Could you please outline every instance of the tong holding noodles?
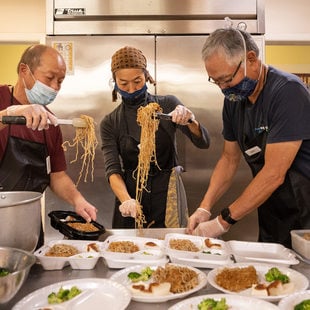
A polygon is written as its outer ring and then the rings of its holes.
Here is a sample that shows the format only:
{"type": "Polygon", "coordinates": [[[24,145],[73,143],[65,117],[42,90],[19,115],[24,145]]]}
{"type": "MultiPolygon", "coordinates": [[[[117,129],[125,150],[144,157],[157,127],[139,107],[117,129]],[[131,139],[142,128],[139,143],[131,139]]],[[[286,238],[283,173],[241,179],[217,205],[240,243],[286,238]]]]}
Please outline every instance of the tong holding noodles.
{"type": "MultiPolygon", "coordinates": [[[[170,120],[170,121],[172,120],[172,116],[169,114],[162,113],[158,112],[156,112],[156,117],[157,119],[166,120],[170,120]]],[[[192,119],[189,119],[188,122],[191,123],[192,123],[192,119]]]]}
{"type": "MultiPolygon", "coordinates": [[[[57,119],[57,124],[59,125],[63,125],[63,124],[67,125],[71,125],[77,128],[83,128],[87,127],[87,124],[85,120],[81,118],[75,118],[71,119],[57,119]]],[[[8,124],[25,125],[26,123],[26,118],[23,116],[3,116],[0,118],[0,122],[1,122],[4,124],[8,124]]]]}

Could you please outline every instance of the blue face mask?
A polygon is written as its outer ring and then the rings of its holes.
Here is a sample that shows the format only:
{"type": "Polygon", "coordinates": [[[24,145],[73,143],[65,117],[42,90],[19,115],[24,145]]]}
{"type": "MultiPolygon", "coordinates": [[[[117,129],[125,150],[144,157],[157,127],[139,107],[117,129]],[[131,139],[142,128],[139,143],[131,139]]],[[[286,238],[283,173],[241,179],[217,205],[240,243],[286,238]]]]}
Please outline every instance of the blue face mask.
{"type": "Polygon", "coordinates": [[[115,88],[117,92],[121,95],[124,100],[128,100],[131,101],[140,99],[142,94],[143,95],[146,91],[147,89],[147,85],[145,83],[144,86],[142,88],[132,93],[129,93],[118,88],[117,84],[115,84],[115,88]]]}
{"type": "Polygon", "coordinates": [[[253,92],[256,86],[258,81],[256,80],[251,79],[245,76],[243,80],[240,81],[237,85],[224,89],[222,89],[222,93],[224,94],[226,99],[236,102],[236,101],[240,101],[250,96],[253,92]]]}
{"type": "Polygon", "coordinates": [[[31,72],[32,77],[35,81],[35,83],[31,89],[29,91],[26,86],[24,81],[26,97],[31,104],[36,104],[47,105],[54,101],[58,93],[59,92],[41,82],[40,81],[35,79],[31,72]]]}

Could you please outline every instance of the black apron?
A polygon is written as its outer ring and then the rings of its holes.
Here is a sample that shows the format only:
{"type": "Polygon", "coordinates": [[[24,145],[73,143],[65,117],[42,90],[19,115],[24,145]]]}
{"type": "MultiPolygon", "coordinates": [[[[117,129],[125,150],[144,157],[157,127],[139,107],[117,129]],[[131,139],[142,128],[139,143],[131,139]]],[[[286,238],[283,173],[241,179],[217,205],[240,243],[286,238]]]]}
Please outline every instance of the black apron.
{"type": "MultiPolygon", "coordinates": [[[[290,168],[287,172],[284,183],[276,189],[270,197],[258,209],[259,233],[259,241],[266,242],[274,242],[279,243],[291,249],[291,241],[290,230],[310,228],[310,209],[309,205],[310,201],[310,180],[302,174],[294,169],[290,168]]],[[[239,143],[245,159],[252,171],[254,178],[264,165],[264,157],[268,131],[268,126],[267,113],[261,112],[261,121],[255,129],[246,122],[246,107],[247,101],[240,102],[242,106],[240,113],[240,124],[239,143]]]]}
{"type": "Polygon", "coordinates": [[[5,152],[0,164],[0,191],[34,191],[43,193],[50,181],[49,175],[47,169],[47,162],[48,158],[45,144],[38,143],[25,140],[15,137],[9,136],[5,152]]]}
{"type": "MultiPolygon", "coordinates": [[[[45,144],[26,140],[17,137],[11,136],[11,125],[9,125],[8,134],[8,138],[6,148],[0,163],[0,191],[34,191],[43,193],[50,182],[50,165],[46,139],[45,130],[41,131],[43,132],[45,144]]],[[[11,106],[13,103],[13,87],[11,93],[11,106]]],[[[19,127],[23,125],[15,125],[19,127]]]]}
{"type": "MultiPolygon", "coordinates": [[[[151,228],[165,227],[165,219],[167,195],[171,169],[163,169],[159,170],[155,165],[151,164],[149,175],[147,183],[147,188],[149,192],[143,191],[142,203],[143,211],[146,221],[144,225],[146,227],[152,222],[151,228]]],[[[136,179],[134,174],[139,153],[139,148],[138,148],[140,136],[136,133],[135,135],[131,135],[128,126],[127,120],[125,116],[124,122],[120,122],[119,149],[122,159],[124,170],[124,181],[131,197],[136,197],[136,179]]],[[[135,219],[131,217],[123,217],[119,210],[120,201],[116,197],[112,226],[114,228],[135,228],[135,219]]],[[[166,141],[170,141],[169,135],[167,133],[166,141]]]]}
{"type": "MultiPolygon", "coordinates": [[[[50,165],[46,139],[45,130],[41,131],[44,136],[45,144],[26,140],[12,136],[11,135],[11,125],[9,125],[8,134],[8,138],[6,148],[0,163],[0,191],[34,191],[43,193],[46,188],[50,183],[50,165]]],[[[44,236],[42,222],[41,225],[40,234],[37,246],[37,249],[44,244],[44,236]]],[[[12,90],[11,105],[13,102],[13,88],[12,90]]],[[[19,127],[23,125],[15,125],[19,127]]]]}

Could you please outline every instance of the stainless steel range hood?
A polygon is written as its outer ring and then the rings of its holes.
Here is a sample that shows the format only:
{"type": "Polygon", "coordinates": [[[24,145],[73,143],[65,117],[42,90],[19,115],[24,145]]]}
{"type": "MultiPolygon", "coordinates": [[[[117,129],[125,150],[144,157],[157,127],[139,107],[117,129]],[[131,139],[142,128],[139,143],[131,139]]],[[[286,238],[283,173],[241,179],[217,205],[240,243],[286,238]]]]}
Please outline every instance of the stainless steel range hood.
{"type": "Polygon", "coordinates": [[[265,34],[264,7],[264,0],[46,0],[46,31],[47,35],[134,35],[145,35],[156,34],[160,35],[193,34],[207,34],[216,29],[224,26],[224,18],[229,16],[234,26],[244,29],[253,34],[265,34]]]}

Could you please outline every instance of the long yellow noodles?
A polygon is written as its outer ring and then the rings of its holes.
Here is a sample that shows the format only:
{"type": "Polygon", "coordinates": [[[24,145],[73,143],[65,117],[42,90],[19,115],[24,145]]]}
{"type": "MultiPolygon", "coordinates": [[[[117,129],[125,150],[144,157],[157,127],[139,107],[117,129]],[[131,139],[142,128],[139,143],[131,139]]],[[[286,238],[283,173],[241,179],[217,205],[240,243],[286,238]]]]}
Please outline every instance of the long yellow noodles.
{"type": "Polygon", "coordinates": [[[81,115],[80,118],[86,121],[87,127],[76,127],[76,133],[74,138],[72,142],[66,140],[62,145],[65,151],[67,151],[67,147],[76,148],[76,152],[75,157],[70,163],[74,163],[80,158],[82,161],[82,165],[80,170],[78,179],[76,185],[77,187],[84,174],[84,182],[87,182],[87,178],[89,173],[89,169],[91,166],[91,179],[93,183],[95,151],[98,144],[98,141],[96,137],[95,130],[94,120],[92,117],[85,115],[81,115]],[[80,151],[80,147],[83,149],[82,153],[80,157],[79,156],[80,151]]]}
{"type": "MultiPolygon", "coordinates": [[[[144,107],[140,107],[137,112],[137,122],[141,127],[140,144],[140,148],[138,160],[138,165],[135,171],[137,180],[136,185],[136,199],[141,205],[143,189],[147,191],[147,182],[150,165],[153,161],[158,167],[156,155],[155,135],[159,125],[159,121],[156,117],[155,112],[162,112],[162,110],[158,103],[153,102],[144,107]]],[[[136,220],[136,224],[139,229],[143,228],[143,223],[146,222],[141,207],[137,211],[136,220]]]]}

